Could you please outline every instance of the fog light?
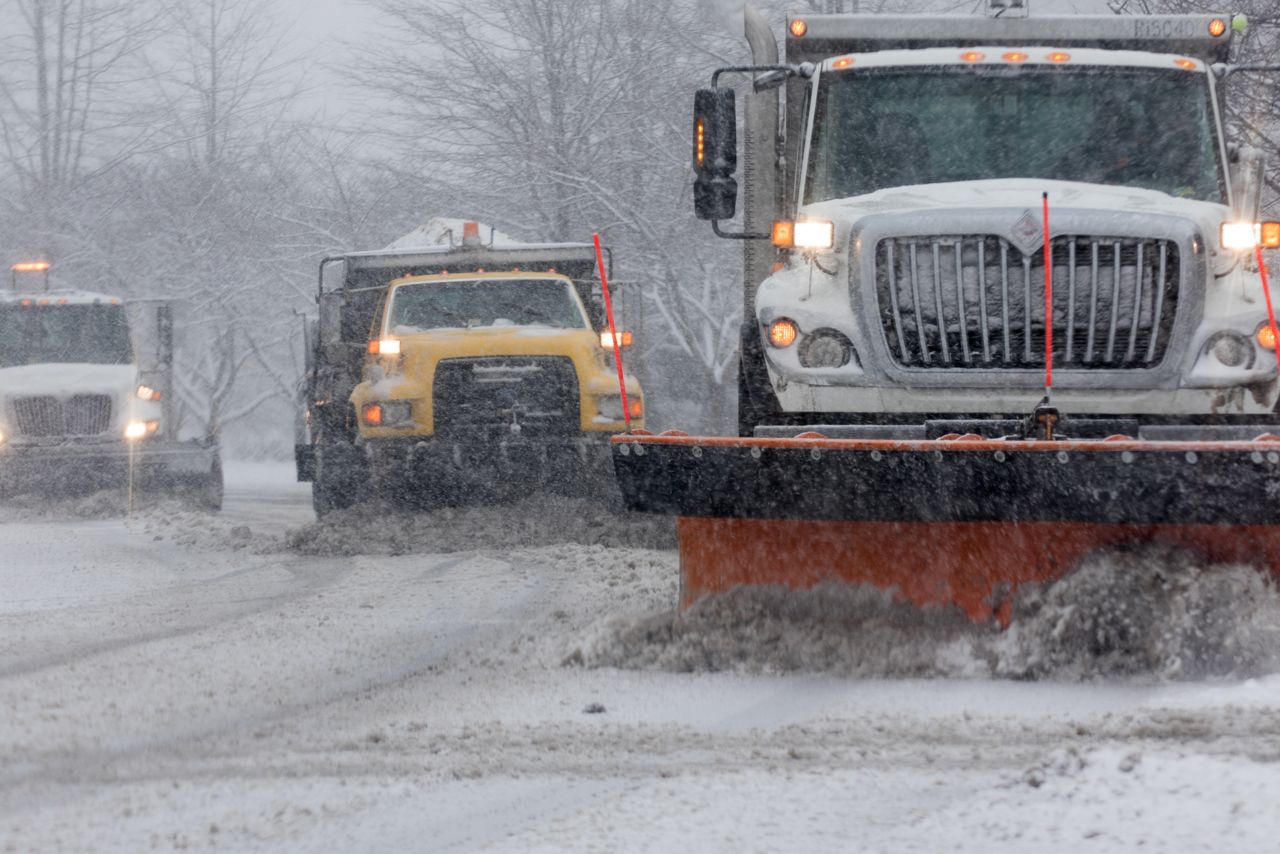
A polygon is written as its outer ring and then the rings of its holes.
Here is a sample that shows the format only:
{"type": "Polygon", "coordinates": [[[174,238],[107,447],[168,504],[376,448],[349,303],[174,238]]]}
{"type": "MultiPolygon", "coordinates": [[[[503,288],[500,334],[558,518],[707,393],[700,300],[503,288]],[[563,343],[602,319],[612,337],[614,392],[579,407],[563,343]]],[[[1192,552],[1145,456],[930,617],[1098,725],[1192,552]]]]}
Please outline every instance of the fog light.
{"type": "Polygon", "coordinates": [[[1215,357],[1222,365],[1229,367],[1239,367],[1244,365],[1250,354],[1251,349],[1247,340],[1242,336],[1232,333],[1227,333],[1220,336],[1214,344],[1212,350],[1215,357]]]}
{"type": "Polygon", "coordinates": [[[603,418],[610,421],[624,421],[622,404],[620,395],[601,396],[597,400],[597,410],[599,415],[603,418]]]}
{"type": "Polygon", "coordinates": [[[801,365],[807,368],[835,368],[842,367],[850,361],[852,353],[852,345],[844,335],[834,330],[818,330],[804,337],[798,349],[798,358],[801,365]]]}
{"type": "Polygon", "coordinates": [[[389,401],[381,403],[382,425],[387,426],[406,425],[412,423],[412,409],[410,401],[402,400],[400,401],[389,401]]]}

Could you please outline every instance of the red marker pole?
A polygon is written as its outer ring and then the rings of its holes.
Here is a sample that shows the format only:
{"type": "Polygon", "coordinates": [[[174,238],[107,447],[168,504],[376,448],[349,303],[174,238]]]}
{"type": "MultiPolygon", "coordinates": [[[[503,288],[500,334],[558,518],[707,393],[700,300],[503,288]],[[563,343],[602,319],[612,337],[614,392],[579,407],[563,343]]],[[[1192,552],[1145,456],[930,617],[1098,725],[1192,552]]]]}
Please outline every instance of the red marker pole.
{"type": "Polygon", "coordinates": [[[612,342],[619,382],[622,408],[627,432],[631,432],[631,415],[625,385],[624,371],[619,337],[617,333],[614,317],[600,237],[599,233],[593,233],[593,240],[603,294],[607,320],[612,342]]]}
{"type": "MultiPolygon", "coordinates": [[[[1053,319],[1052,296],[1052,276],[1053,264],[1051,242],[1049,212],[1049,195],[1046,191],[1043,195],[1044,260],[1045,327],[1045,394],[1048,398],[1052,384],[1052,329],[1053,319]]],[[[1031,334],[1029,329],[1026,334],[1031,334]]]]}
{"type": "Polygon", "coordinates": [[[1269,323],[1273,338],[1276,343],[1274,350],[1276,357],[1278,370],[1280,370],[1280,333],[1277,329],[1277,323],[1270,291],[1268,277],[1268,270],[1263,258],[1261,241],[1256,245],[1256,258],[1263,288],[1269,323]]]}

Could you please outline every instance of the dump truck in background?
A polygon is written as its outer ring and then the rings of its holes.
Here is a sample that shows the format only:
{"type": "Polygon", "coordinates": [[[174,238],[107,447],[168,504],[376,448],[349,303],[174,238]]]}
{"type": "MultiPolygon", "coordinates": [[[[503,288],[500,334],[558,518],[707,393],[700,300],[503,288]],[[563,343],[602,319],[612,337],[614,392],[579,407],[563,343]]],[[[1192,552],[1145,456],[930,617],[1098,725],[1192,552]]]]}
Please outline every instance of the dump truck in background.
{"type": "MultiPolygon", "coordinates": [[[[591,244],[521,244],[473,222],[436,219],[385,249],[325,259],[321,266],[319,325],[313,328],[297,459],[299,480],[311,481],[317,514],[345,508],[375,493],[395,503],[418,508],[510,498],[544,490],[597,496],[616,489],[609,461],[608,439],[630,423],[643,427],[644,397],[635,377],[625,379],[629,412],[624,413],[611,335],[606,325],[595,251],[591,244]]],[[[620,343],[630,344],[630,333],[618,332],[620,343]]]]}
{"type": "Polygon", "coordinates": [[[695,209],[720,236],[746,240],[738,438],[627,435],[614,440],[615,465],[628,507],[678,516],[683,604],[745,584],[870,583],[922,605],[957,605],[975,620],[1006,620],[1020,586],[1059,578],[1094,550],[1160,540],[1216,561],[1248,562],[1280,574],[1280,385],[1261,248],[1280,245],[1280,224],[1259,222],[1262,155],[1226,139],[1222,107],[1233,81],[1275,68],[1230,66],[1232,35],[1248,24],[1228,15],[1036,18],[1023,3],[1000,2],[975,17],[820,15],[789,18],[781,63],[773,33],[753,9],[745,13],[754,66],[720,69],[694,100],[695,209]],[[746,75],[744,213],[741,231],[727,225],[737,210],[737,95],[721,79],[746,75]]]}
{"type": "Polygon", "coordinates": [[[220,452],[215,437],[181,439],[173,409],[173,305],[163,300],[125,301],[117,297],[50,285],[50,263],[41,261],[14,264],[11,291],[0,293],[0,494],[19,492],[51,495],[96,488],[122,487],[184,497],[206,510],[221,508],[223,485],[220,452]]]}

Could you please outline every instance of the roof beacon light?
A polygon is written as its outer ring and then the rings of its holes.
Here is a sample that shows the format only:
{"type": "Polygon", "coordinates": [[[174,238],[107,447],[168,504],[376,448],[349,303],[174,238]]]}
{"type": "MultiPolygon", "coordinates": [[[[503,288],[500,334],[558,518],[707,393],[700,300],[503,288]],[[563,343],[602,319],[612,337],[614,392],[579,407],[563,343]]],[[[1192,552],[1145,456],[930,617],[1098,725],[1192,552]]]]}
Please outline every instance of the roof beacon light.
{"type": "Polygon", "coordinates": [[[480,236],[479,223],[475,221],[465,221],[463,225],[462,240],[463,246],[470,247],[475,247],[480,245],[481,241],[480,236]]]}
{"type": "Polygon", "coordinates": [[[789,31],[792,36],[796,38],[802,38],[808,33],[808,24],[802,19],[797,19],[791,20],[789,27],[789,31]]]}
{"type": "Polygon", "coordinates": [[[42,272],[47,272],[51,266],[50,262],[42,260],[30,261],[20,262],[13,264],[11,270],[15,273],[42,272]]]}
{"type": "Polygon", "coordinates": [[[1219,18],[1213,18],[1208,25],[1208,31],[1210,35],[1216,38],[1222,37],[1228,31],[1228,25],[1225,19],[1219,18]]]}

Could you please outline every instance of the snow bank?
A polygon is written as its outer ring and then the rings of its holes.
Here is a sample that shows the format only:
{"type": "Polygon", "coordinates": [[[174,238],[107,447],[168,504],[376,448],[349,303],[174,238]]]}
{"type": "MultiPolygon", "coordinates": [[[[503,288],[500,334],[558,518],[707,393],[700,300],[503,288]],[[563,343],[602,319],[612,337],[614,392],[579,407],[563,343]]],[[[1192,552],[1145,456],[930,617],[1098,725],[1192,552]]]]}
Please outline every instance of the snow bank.
{"type": "Polygon", "coordinates": [[[1097,676],[1152,674],[1167,678],[1188,678],[1268,672],[1280,665],[1276,642],[1280,639],[1280,597],[1272,580],[1247,566],[1202,566],[1192,555],[1157,545],[1144,549],[1096,554],[1086,559],[1075,572],[1048,587],[1027,589],[1019,599],[1010,631],[1001,640],[999,673],[1020,677],[1087,678],[1097,676]]]}
{"type": "Polygon", "coordinates": [[[312,555],[389,555],[453,552],[476,549],[530,547],[569,543],[668,550],[675,547],[674,525],[669,518],[615,512],[599,501],[548,495],[536,495],[513,504],[441,509],[430,513],[405,513],[380,502],[372,502],[328,515],[322,520],[289,533],[288,546],[298,553],[312,555]]]}
{"type": "Polygon", "coordinates": [[[1150,676],[1173,679],[1265,673],[1280,668],[1280,597],[1274,585],[1255,569],[1239,566],[1201,566],[1190,556],[1163,549],[1097,554],[1069,576],[1047,587],[1022,590],[1009,631],[973,624],[955,609],[923,609],[894,600],[891,594],[871,587],[827,586],[799,592],[778,587],[740,589],[701,601],[683,614],[670,610],[638,617],[619,617],[597,622],[570,659],[588,666],[675,671],[822,672],[859,677],[958,677],[987,676],[1081,680],[1122,676],[1150,676]]]}

